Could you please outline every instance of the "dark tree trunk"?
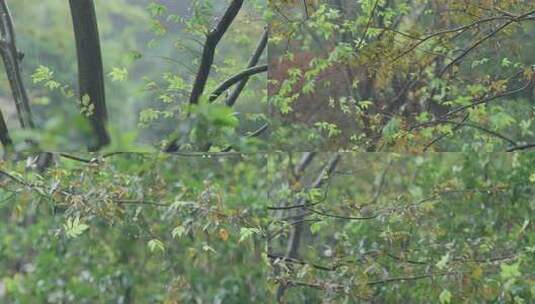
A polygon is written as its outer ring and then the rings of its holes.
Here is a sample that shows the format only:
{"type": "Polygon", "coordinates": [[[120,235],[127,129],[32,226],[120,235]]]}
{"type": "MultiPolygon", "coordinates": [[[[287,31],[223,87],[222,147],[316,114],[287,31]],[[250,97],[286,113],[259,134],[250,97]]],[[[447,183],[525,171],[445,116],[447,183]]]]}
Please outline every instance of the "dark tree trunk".
{"type": "Polygon", "coordinates": [[[80,100],[87,95],[94,107],[94,113],[89,117],[97,140],[89,149],[95,151],[106,145],[110,142],[109,136],[106,128],[107,120],[107,112],[105,98],[104,76],[101,50],[95,8],[93,0],[69,0],[70,4],[77,50],[80,100]]]}
{"type": "Polygon", "coordinates": [[[13,22],[6,1],[0,1],[0,29],[1,33],[0,48],[0,53],[4,63],[7,76],[15,103],[19,119],[20,124],[22,128],[34,128],[29,102],[29,99],[23,83],[19,62],[23,58],[22,54],[17,50],[13,22]]]}
{"type": "Polygon", "coordinates": [[[4,151],[4,155],[1,157],[5,157],[8,153],[7,153],[11,148],[12,150],[13,143],[10,137],[7,126],[4,119],[2,112],[0,110],[0,143],[2,144],[4,151]]]}

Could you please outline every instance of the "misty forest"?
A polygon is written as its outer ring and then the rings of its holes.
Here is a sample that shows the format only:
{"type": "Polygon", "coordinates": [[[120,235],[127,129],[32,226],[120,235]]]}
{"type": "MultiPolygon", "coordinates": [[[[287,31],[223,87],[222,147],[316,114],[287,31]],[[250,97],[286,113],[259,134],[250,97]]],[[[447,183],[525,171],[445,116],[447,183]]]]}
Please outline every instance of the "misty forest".
{"type": "Polygon", "coordinates": [[[215,303],[526,303],[535,303],[535,2],[531,0],[55,0],[0,0],[0,195],[0,303],[215,303]]]}

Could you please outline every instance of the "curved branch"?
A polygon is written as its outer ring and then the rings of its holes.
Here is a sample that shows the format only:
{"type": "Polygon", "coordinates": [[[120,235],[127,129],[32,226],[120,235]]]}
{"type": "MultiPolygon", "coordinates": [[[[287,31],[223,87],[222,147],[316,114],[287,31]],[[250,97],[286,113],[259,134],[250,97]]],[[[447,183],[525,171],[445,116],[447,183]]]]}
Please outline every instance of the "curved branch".
{"type": "MultiPolygon", "coordinates": [[[[264,133],[264,132],[268,130],[269,126],[269,123],[265,123],[259,128],[255,131],[247,135],[248,138],[252,138],[257,137],[264,133]]],[[[232,144],[221,151],[222,152],[228,152],[232,150],[233,148],[232,144]]]]}
{"type": "MultiPolygon", "coordinates": [[[[438,273],[426,273],[409,276],[392,277],[374,281],[367,282],[366,285],[370,286],[381,285],[398,282],[402,283],[424,279],[431,279],[437,277],[457,275],[463,274],[463,272],[440,272],[438,273]]],[[[280,279],[278,281],[285,284],[285,286],[305,287],[323,290],[327,289],[334,290],[338,292],[345,292],[347,286],[332,284],[313,283],[298,281],[290,280],[284,281],[280,279]]]]}
{"type": "MultiPolygon", "coordinates": [[[[452,124],[456,125],[453,131],[454,132],[462,127],[466,127],[473,128],[498,138],[509,143],[513,145],[517,145],[517,142],[510,138],[506,136],[495,131],[490,130],[479,125],[467,122],[458,122],[446,120],[442,120],[444,121],[439,121],[439,123],[448,124],[452,124]]],[[[446,133],[438,137],[426,145],[423,151],[427,151],[431,146],[444,138],[450,134],[446,133]]]]}
{"type": "Polygon", "coordinates": [[[209,101],[212,102],[216,100],[222,93],[237,83],[244,80],[248,80],[248,78],[252,76],[260,73],[267,72],[269,66],[265,65],[257,66],[249,68],[237,74],[232,76],[219,85],[213,92],[209,97],[209,101]]]}
{"type": "Polygon", "coordinates": [[[423,127],[427,127],[447,121],[446,118],[463,111],[469,109],[473,108],[479,105],[488,103],[504,97],[511,96],[522,92],[529,88],[533,84],[533,80],[527,80],[525,84],[518,88],[514,89],[498,94],[481,98],[475,99],[469,104],[455,108],[435,119],[424,122],[412,126],[407,130],[412,131],[423,127]]]}
{"type": "Polygon", "coordinates": [[[522,145],[513,147],[508,149],[507,152],[512,152],[517,151],[530,149],[535,148],[535,144],[525,144],[527,145],[522,145]]]}
{"type": "MultiPolygon", "coordinates": [[[[255,51],[248,64],[249,68],[257,65],[262,55],[267,47],[268,41],[268,29],[266,28],[263,33],[257,46],[255,51]]],[[[242,91],[248,82],[249,78],[245,78],[239,83],[224,103],[228,106],[233,106],[240,95],[242,91]]]]}
{"type": "Polygon", "coordinates": [[[520,21],[524,18],[529,16],[535,12],[534,10],[523,14],[519,16],[510,17],[509,16],[510,20],[488,34],[479,40],[474,43],[474,44],[464,51],[451,62],[447,65],[439,72],[438,76],[441,77],[447,70],[460,61],[467,55],[470,53],[483,43],[489,39],[493,37],[498,33],[507,27],[512,23],[520,21]]]}

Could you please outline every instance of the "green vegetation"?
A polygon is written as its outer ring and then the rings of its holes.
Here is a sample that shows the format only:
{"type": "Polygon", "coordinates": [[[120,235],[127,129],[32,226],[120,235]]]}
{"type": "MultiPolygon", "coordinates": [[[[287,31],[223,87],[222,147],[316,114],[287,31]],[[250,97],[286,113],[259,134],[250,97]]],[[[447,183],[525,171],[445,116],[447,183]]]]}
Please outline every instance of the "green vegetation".
{"type": "MultiPolygon", "coordinates": [[[[228,90],[212,106],[208,106],[208,96],[225,80],[247,68],[247,62],[254,52],[265,26],[262,14],[266,6],[265,1],[246,1],[215,50],[215,56],[200,105],[194,107],[187,102],[196,80],[207,33],[212,29],[229,6],[230,1],[169,1],[122,0],[118,1],[95,1],[101,47],[108,119],[107,129],[112,143],[104,148],[108,151],[152,151],[161,149],[174,137],[179,136],[182,150],[205,150],[208,136],[214,151],[224,149],[231,145],[239,149],[255,150],[261,143],[247,135],[266,123],[266,111],[265,74],[252,75],[231,110],[224,106],[225,99],[234,89],[228,90]]],[[[9,2],[17,37],[16,46],[24,55],[21,69],[36,126],[34,130],[20,129],[5,73],[0,80],[0,105],[17,150],[29,150],[24,140],[29,138],[38,143],[42,151],[84,151],[85,147],[95,145],[89,121],[101,113],[91,106],[96,102],[78,90],[76,48],[72,21],[68,3],[58,2],[36,5],[33,1],[23,0],[9,2]]],[[[264,51],[259,54],[258,66],[262,63],[264,51]]],[[[93,67],[88,76],[97,71],[93,67]]]]}
{"type": "Polygon", "coordinates": [[[315,150],[319,147],[330,150],[413,152],[430,151],[513,151],[533,147],[535,133],[533,94],[533,66],[535,62],[531,37],[534,33],[535,7],[532,1],[447,1],[365,0],[359,1],[321,0],[317,1],[271,1],[274,11],[271,17],[271,28],[269,61],[272,68],[270,76],[270,99],[284,123],[273,129],[275,146],[285,149],[315,150]]]}
{"type": "Polygon", "coordinates": [[[278,299],[284,303],[320,302],[335,303],[423,303],[531,303],[535,298],[535,231],[533,221],[535,210],[535,155],[531,153],[517,154],[444,154],[413,156],[347,153],[226,154],[206,156],[191,155],[119,154],[106,156],[55,154],[56,164],[40,174],[23,165],[3,163],[0,170],[0,300],[9,303],[94,303],[123,301],[127,303],[273,303],[278,299]]]}
{"type": "Polygon", "coordinates": [[[4,68],[0,77],[0,304],[52,303],[370,303],[535,303],[535,89],[534,70],[535,4],[532,0],[77,0],[64,1],[0,0],[0,55],[4,68]]]}
{"type": "Polygon", "coordinates": [[[62,163],[42,175],[31,173],[25,174],[22,166],[1,165],[0,184],[0,303],[242,303],[261,302],[268,296],[264,285],[265,280],[264,243],[261,232],[266,220],[266,193],[258,189],[265,189],[267,180],[256,177],[266,175],[265,156],[230,156],[208,158],[145,154],[125,154],[92,161],[88,163],[62,158],[62,163]]]}
{"type": "Polygon", "coordinates": [[[321,154],[305,154],[302,159],[308,159],[308,164],[284,155],[275,156],[270,166],[274,168],[288,167],[292,170],[277,170],[273,177],[276,188],[270,212],[275,221],[271,227],[269,257],[272,261],[273,275],[270,280],[270,290],[286,303],[320,302],[335,303],[532,303],[535,299],[535,233],[533,220],[535,212],[535,159],[533,154],[433,154],[422,156],[404,156],[392,154],[321,154]],[[317,184],[317,178],[322,178],[321,186],[317,184]]]}

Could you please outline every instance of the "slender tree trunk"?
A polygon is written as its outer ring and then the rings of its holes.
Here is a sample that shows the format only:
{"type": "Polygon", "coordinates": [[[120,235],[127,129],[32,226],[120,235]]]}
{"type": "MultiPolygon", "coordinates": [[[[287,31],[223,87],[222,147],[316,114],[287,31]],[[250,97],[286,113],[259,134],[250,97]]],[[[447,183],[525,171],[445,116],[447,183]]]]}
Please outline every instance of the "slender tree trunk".
{"type": "MultiPolygon", "coordinates": [[[[2,58],[16,108],[20,126],[24,129],[31,129],[35,128],[31,112],[29,99],[22,77],[20,62],[23,58],[23,54],[17,50],[16,39],[13,21],[6,0],[0,0],[0,55],[2,58]]],[[[0,110],[0,142],[2,143],[4,150],[3,158],[7,158],[14,149],[12,140],[9,134],[8,127],[0,110]]],[[[29,141],[30,145],[34,143],[29,141]]]]}
{"type": "MultiPolygon", "coordinates": [[[[299,258],[299,250],[304,231],[307,226],[304,221],[307,214],[307,207],[296,208],[297,215],[292,220],[297,224],[294,224],[289,236],[285,257],[286,258],[296,259],[299,258]]],[[[336,169],[340,160],[341,156],[339,153],[335,153],[324,167],[319,175],[311,184],[306,187],[307,190],[321,188],[330,176],[336,169]]],[[[283,301],[283,297],[287,288],[287,285],[279,285],[277,292],[277,301],[281,304],[283,301]]],[[[301,163],[307,166],[314,156],[314,154],[306,153],[301,163]]],[[[302,198],[298,200],[297,205],[309,205],[306,199],[302,198]]]]}
{"type": "Polygon", "coordinates": [[[1,34],[0,43],[0,54],[4,63],[7,76],[15,103],[21,128],[34,128],[28,96],[23,83],[19,62],[23,56],[17,49],[13,21],[9,9],[5,0],[0,0],[0,30],[1,34]]]}
{"type": "Polygon", "coordinates": [[[0,110],[0,143],[1,143],[4,150],[4,155],[1,157],[5,159],[9,153],[13,146],[13,143],[10,137],[7,126],[4,119],[2,112],[0,110]]]}
{"type": "Polygon", "coordinates": [[[95,144],[91,145],[88,149],[95,151],[110,143],[110,139],[106,128],[107,120],[107,111],[105,97],[104,75],[101,49],[95,7],[93,0],[69,0],[70,4],[77,50],[80,100],[87,96],[94,107],[94,113],[89,117],[97,140],[95,144]]]}

